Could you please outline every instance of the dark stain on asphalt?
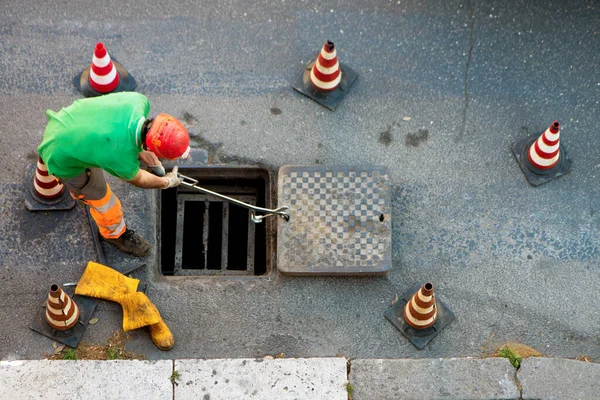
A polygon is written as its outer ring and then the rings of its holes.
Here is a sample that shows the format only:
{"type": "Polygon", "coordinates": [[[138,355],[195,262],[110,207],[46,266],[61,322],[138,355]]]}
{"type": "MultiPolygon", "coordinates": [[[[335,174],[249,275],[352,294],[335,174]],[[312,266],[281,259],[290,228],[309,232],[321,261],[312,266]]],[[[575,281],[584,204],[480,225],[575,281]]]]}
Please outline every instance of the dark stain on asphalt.
{"type": "Polygon", "coordinates": [[[388,129],[385,131],[380,133],[379,137],[378,142],[386,146],[390,145],[393,139],[393,137],[391,131],[392,127],[388,125],[388,129]]]}
{"type": "Polygon", "coordinates": [[[282,110],[278,108],[274,107],[272,108],[270,108],[270,110],[271,114],[275,115],[279,115],[282,114],[282,110]]]}
{"type": "Polygon", "coordinates": [[[184,112],[183,115],[183,120],[189,125],[193,125],[197,120],[193,115],[187,112],[184,112]]]}
{"type": "Polygon", "coordinates": [[[241,126],[246,126],[247,124],[248,123],[244,120],[241,120],[240,123],[241,126]]]}
{"type": "Polygon", "coordinates": [[[220,163],[220,160],[223,155],[222,152],[222,142],[212,142],[207,140],[200,135],[202,134],[190,133],[190,145],[194,148],[198,147],[206,150],[207,152],[208,162],[212,164],[220,163]]]}
{"type": "Polygon", "coordinates": [[[427,141],[429,133],[430,132],[426,129],[419,129],[418,132],[414,133],[409,133],[406,135],[405,142],[406,146],[413,147],[417,147],[423,142],[427,141]]]}
{"type": "Polygon", "coordinates": [[[318,148],[320,149],[324,147],[323,143],[319,142],[317,144],[317,148],[318,148]]]}

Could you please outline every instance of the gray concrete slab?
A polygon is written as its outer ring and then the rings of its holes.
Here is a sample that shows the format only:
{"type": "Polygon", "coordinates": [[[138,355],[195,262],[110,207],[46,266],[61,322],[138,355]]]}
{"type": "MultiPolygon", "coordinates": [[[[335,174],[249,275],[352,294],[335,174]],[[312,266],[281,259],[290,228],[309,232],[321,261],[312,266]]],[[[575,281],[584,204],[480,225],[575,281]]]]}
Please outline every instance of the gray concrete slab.
{"type": "Polygon", "coordinates": [[[148,398],[146,399],[173,400],[173,386],[170,380],[173,370],[173,362],[164,360],[156,361],[121,360],[103,361],[82,360],[78,361],[60,361],[35,360],[31,361],[0,361],[0,392],[2,398],[19,400],[37,398],[63,400],[107,399],[115,400],[148,398]]]}
{"type": "Polygon", "coordinates": [[[397,359],[369,359],[353,360],[349,377],[349,381],[353,388],[352,400],[415,399],[519,399],[520,393],[516,379],[516,372],[507,359],[499,358],[478,359],[458,358],[451,359],[427,359],[419,360],[397,359]]]}
{"type": "Polygon", "coordinates": [[[532,357],[523,360],[517,373],[517,377],[522,387],[522,396],[524,400],[532,399],[573,400],[597,398],[600,392],[600,364],[567,359],[549,358],[536,358],[532,357]]]}
{"type": "MultiPolygon", "coordinates": [[[[305,2],[257,1],[252,7],[228,2],[163,1],[54,4],[32,0],[8,0],[0,5],[0,208],[0,289],[5,295],[0,320],[0,359],[38,359],[53,351],[50,340],[27,329],[50,284],[76,281],[95,252],[86,221],[78,210],[56,214],[26,212],[22,203],[23,172],[33,160],[45,125],[45,109],[56,110],[80,97],[70,80],[91,62],[92,48],[99,39],[139,82],[139,91],[150,97],[153,115],[163,111],[181,118],[191,131],[193,146],[207,163],[262,164],[275,171],[282,165],[305,164],[385,165],[389,168],[392,188],[392,269],[385,278],[288,278],[276,272],[262,279],[171,279],[160,276],[156,252],[147,257],[147,268],[133,274],[150,282],[149,294],[175,335],[176,346],[167,354],[156,349],[145,330],[134,331],[127,347],[151,358],[256,357],[283,352],[288,356],[334,356],[340,353],[352,358],[405,358],[475,356],[508,340],[518,340],[552,357],[574,357],[583,354],[600,361],[600,341],[597,335],[600,302],[598,261],[600,257],[600,150],[596,144],[598,103],[598,36],[595,32],[600,11],[595,1],[489,2],[434,0],[305,2]],[[395,294],[430,280],[438,296],[455,312],[457,319],[419,352],[382,316],[395,294]],[[359,73],[359,78],[334,114],[292,90],[290,83],[327,38],[335,41],[341,60],[359,73]],[[515,140],[547,128],[554,118],[562,121],[562,139],[575,163],[571,174],[537,188],[529,187],[509,148],[515,140]]],[[[158,195],[110,180],[131,227],[155,243],[158,195]]],[[[87,328],[83,341],[102,344],[122,325],[120,306],[99,301],[98,323],[87,328]]],[[[111,266],[123,270],[140,262],[106,248],[111,266]]]]}
{"type": "Polygon", "coordinates": [[[174,393],[175,398],[180,400],[193,399],[230,400],[242,399],[314,399],[343,400],[348,399],[347,384],[346,358],[332,358],[286,359],[221,359],[199,360],[175,360],[174,370],[180,373],[181,378],[175,386],[174,393]]]}

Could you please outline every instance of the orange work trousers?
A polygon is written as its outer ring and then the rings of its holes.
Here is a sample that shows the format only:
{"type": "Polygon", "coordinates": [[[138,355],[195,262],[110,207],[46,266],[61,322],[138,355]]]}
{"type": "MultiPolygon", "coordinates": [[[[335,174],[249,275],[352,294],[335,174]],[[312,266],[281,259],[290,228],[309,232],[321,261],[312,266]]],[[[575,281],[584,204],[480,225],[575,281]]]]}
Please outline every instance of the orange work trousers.
{"type": "Polygon", "coordinates": [[[112,191],[109,185],[104,178],[102,169],[96,168],[90,168],[83,173],[73,178],[65,179],[59,179],[70,191],[72,197],[77,200],[81,201],[90,207],[90,212],[99,229],[100,234],[105,238],[110,239],[114,239],[119,237],[126,231],[126,226],[122,211],[121,204],[119,200],[112,191]]]}

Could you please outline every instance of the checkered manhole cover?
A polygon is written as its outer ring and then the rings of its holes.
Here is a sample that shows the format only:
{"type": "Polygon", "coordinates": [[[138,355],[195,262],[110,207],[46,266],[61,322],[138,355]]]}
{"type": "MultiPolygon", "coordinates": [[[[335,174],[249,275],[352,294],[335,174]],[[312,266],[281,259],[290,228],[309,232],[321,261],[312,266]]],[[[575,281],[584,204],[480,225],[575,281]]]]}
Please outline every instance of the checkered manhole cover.
{"type": "Polygon", "coordinates": [[[391,203],[388,172],[385,167],[305,166],[285,166],[280,169],[278,177],[278,206],[288,205],[291,210],[290,221],[280,220],[278,226],[277,265],[279,270],[288,274],[306,275],[349,274],[374,274],[387,272],[391,265],[391,203]]]}

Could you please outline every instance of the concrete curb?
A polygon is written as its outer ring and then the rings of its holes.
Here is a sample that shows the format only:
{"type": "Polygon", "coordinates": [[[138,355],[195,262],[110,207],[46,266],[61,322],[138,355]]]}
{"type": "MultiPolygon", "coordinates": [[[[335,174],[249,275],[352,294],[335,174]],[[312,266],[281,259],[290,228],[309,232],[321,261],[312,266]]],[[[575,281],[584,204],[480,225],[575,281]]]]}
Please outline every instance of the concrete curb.
{"type": "Polygon", "coordinates": [[[0,361],[0,397],[15,400],[36,398],[85,400],[90,399],[201,399],[205,400],[240,399],[309,399],[346,400],[351,392],[353,400],[404,399],[585,399],[594,398],[600,391],[600,364],[553,358],[530,358],[523,360],[518,373],[506,359],[498,358],[476,359],[468,358],[434,359],[353,359],[349,376],[345,357],[330,358],[252,359],[186,359],[151,361],[127,360],[100,361],[90,360],[66,361],[36,360],[0,361]]]}
{"type": "Polygon", "coordinates": [[[314,399],[343,400],[347,399],[347,362],[345,358],[312,358],[310,359],[222,359],[200,360],[175,360],[175,370],[181,374],[181,381],[174,389],[174,398],[195,400],[200,398],[213,399],[314,399]]]}
{"type": "Polygon", "coordinates": [[[93,360],[67,361],[33,360],[18,361],[0,361],[0,398],[16,400],[37,398],[42,399],[137,399],[172,399],[172,385],[169,379],[173,370],[173,362],[169,360],[156,361],[122,360],[101,361],[93,360]]]}
{"type": "Polygon", "coordinates": [[[374,359],[354,360],[351,365],[350,382],[354,387],[353,400],[412,399],[458,398],[463,399],[519,399],[520,393],[516,377],[516,370],[506,358],[473,359],[469,358],[453,358],[451,359],[374,359]]]}
{"type": "Polygon", "coordinates": [[[522,399],[545,399],[562,400],[592,399],[600,397],[600,364],[580,362],[575,360],[554,358],[528,358],[523,360],[517,373],[517,377],[523,388],[522,399]]]}

